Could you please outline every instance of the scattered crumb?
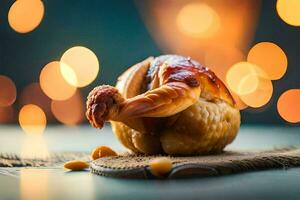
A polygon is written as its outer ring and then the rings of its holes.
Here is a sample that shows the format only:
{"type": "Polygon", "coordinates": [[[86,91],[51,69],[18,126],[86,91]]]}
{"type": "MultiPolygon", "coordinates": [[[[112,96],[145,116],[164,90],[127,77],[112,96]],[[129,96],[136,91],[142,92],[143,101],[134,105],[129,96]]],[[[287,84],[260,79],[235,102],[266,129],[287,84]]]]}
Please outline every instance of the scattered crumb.
{"type": "Polygon", "coordinates": [[[77,160],[71,160],[73,161],[69,161],[64,164],[64,168],[74,171],[78,171],[83,170],[87,168],[89,168],[89,163],[85,161],[77,160]]]}
{"type": "Polygon", "coordinates": [[[91,156],[92,160],[95,160],[102,157],[114,156],[118,156],[116,155],[118,154],[109,147],[105,146],[100,146],[96,148],[92,151],[91,156]]]}
{"type": "Polygon", "coordinates": [[[150,167],[151,173],[156,176],[161,176],[166,174],[170,172],[172,168],[172,163],[171,159],[170,159],[166,157],[161,157],[163,158],[156,158],[150,161],[149,165],[150,167]]]}

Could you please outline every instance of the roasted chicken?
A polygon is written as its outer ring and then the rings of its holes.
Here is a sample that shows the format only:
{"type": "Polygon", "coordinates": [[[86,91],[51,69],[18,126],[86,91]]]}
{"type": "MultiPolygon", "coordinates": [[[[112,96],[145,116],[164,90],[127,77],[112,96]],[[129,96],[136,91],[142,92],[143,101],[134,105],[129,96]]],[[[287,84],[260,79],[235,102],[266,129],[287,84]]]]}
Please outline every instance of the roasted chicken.
{"type": "Polygon", "coordinates": [[[155,58],[151,57],[131,67],[120,76],[115,87],[107,85],[98,86],[91,91],[87,100],[87,111],[86,115],[91,124],[97,128],[102,128],[105,121],[110,121],[114,132],[121,143],[126,147],[136,153],[151,154],[190,155],[217,153],[221,152],[225,146],[233,141],[237,134],[240,126],[240,114],[230,93],[221,80],[217,78],[213,72],[191,58],[175,55],[164,55],[155,58]]]}

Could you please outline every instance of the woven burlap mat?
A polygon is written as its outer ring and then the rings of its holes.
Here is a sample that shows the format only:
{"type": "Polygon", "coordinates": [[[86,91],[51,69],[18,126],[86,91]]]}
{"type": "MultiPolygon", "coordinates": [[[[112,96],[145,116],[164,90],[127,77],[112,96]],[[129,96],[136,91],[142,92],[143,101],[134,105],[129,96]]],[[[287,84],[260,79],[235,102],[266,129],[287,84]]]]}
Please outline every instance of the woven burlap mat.
{"type": "MultiPolygon", "coordinates": [[[[150,156],[136,155],[125,153],[122,155],[114,157],[106,157],[90,162],[90,168],[92,173],[105,176],[120,178],[138,178],[142,179],[161,178],[181,178],[196,177],[217,176],[242,172],[262,170],[278,168],[286,169],[300,166],[300,148],[291,148],[283,148],[270,151],[256,152],[248,152],[226,151],[221,154],[204,156],[180,157],[169,157],[173,164],[173,168],[169,173],[162,177],[156,177],[150,172],[149,163],[152,159],[162,156],[150,156]]],[[[48,157],[43,159],[34,158],[28,159],[9,153],[0,153],[0,173],[11,173],[12,168],[17,170],[21,167],[44,167],[53,168],[57,167],[61,168],[64,162],[76,159],[89,161],[89,154],[80,152],[63,152],[52,154],[48,157]]]]}
{"type": "Polygon", "coordinates": [[[16,154],[12,153],[0,153],[0,167],[6,167],[4,168],[11,167],[54,167],[62,165],[64,162],[76,159],[85,160],[89,160],[89,155],[88,153],[76,152],[62,152],[58,153],[53,153],[49,156],[44,158],[23,158],[20,156],[16,154]]]}
{"type": "Polygon", "coordinates": [[[240,152],[226,151],[221,154],[205,156],[181,157],[169,157],[173,164],[173,168],[169,173],[162,177],[153,176],[149,167],[149,162],[159,156],[126,155],[114,157],[107,157],[96,160],[91,163],[91,171],[96,174],[104,176],[123,178],[138,178],[142,179],[161,178],[179,178],[196,177],[217,176],[237,173],[249,171],[270,169],[275,168],[281,168],[286,169],[292,167],[300,166],[300,149],[294,148],[288,148],[286,149],[279,149],[270,151],[258,152],[240,152]]]}

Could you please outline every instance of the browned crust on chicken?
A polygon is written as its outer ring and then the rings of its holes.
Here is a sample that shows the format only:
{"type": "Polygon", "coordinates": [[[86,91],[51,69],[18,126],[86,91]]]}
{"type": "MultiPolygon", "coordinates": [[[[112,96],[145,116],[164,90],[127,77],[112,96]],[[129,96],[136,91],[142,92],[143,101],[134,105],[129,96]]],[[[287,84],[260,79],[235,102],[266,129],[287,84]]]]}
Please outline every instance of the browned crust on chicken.
{"type": "Polygon", "coordinates": [[[155,74],[159,68],[164,68],[163,72],[160,74],[160,78],[164,80],[163,84],[164,83],[173,82],[183,82],[192,87],[201,87],[201,97],[202,97],[208,100],[212,100],[215,98],[221,99],[233,106],[235,105],[234,100],[229,91],[221,80],[210,70],[206,67],[202,66],[201,64],[194,60],[189,57],[185,57],[176,55],[165,55],[155,58],[150,67],[148,75],[148,81],[150,78],[151,82],[155,77],[155,74]]]}
{"type": "Polygon", "coordinates": [[[116,87],[108,86],[101,86],[94,89],[88,97],[87,106],[87,117],[92,125],[97,128],[102,128],[105,121],[111,121],[113,130],[122,144],[128,148],[135,152],[149,154],[165,153],[175,155],[180,155],[203,154],[221,151],[227,144],[231,143],[237,134],[240,124],[240,114],[230,93],[221,80],[216,77],[214,73],[207,68],[202,66],[197,62],[189,58],[175,55],[168,55],[158,57],[154,59],[151,57],[133,66],[123,73],[119,78],[116,87]]]}
{"type": "Polygon", "coordinates": [[[86,106],[87,106],[86,116],[89,121],[93,127],[98,128],[102,128],[104,124],[104,122],[112,118],[115,113],[113,112],[118,110],[119,105],[124,101],[124,99],[116,88],[108,85],[103,85],[95,88],[90,92],[87,98],[86,106]]]}

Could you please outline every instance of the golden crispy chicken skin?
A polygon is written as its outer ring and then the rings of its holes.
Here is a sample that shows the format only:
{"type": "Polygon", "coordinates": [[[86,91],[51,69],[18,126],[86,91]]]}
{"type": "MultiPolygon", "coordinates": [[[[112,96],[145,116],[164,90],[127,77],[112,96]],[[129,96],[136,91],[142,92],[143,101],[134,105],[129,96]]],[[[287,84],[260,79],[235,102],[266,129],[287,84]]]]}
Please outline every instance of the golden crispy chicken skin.
{"type": "Polygon", "coordinates": [[[217,78],[213,72],[190,58],[174,55],[165,55],[154,58],[151,57],[133,66],[123,73],[119,78],[116,87],[105,85],[97,87],[90,92],[87,102],[87,111],[86,115],[91,124],[97,128],[102,128],[105,121],[111,121],[113,130],[117,137],[123,145],[134,152],[148,154],[153,154],[164,153],[172,155],[190,155],[214,153],[222,151],[226,145],[232,142],[237,134],[240,126],[240,114],[231,95],[224,84],[217,78]]]}

